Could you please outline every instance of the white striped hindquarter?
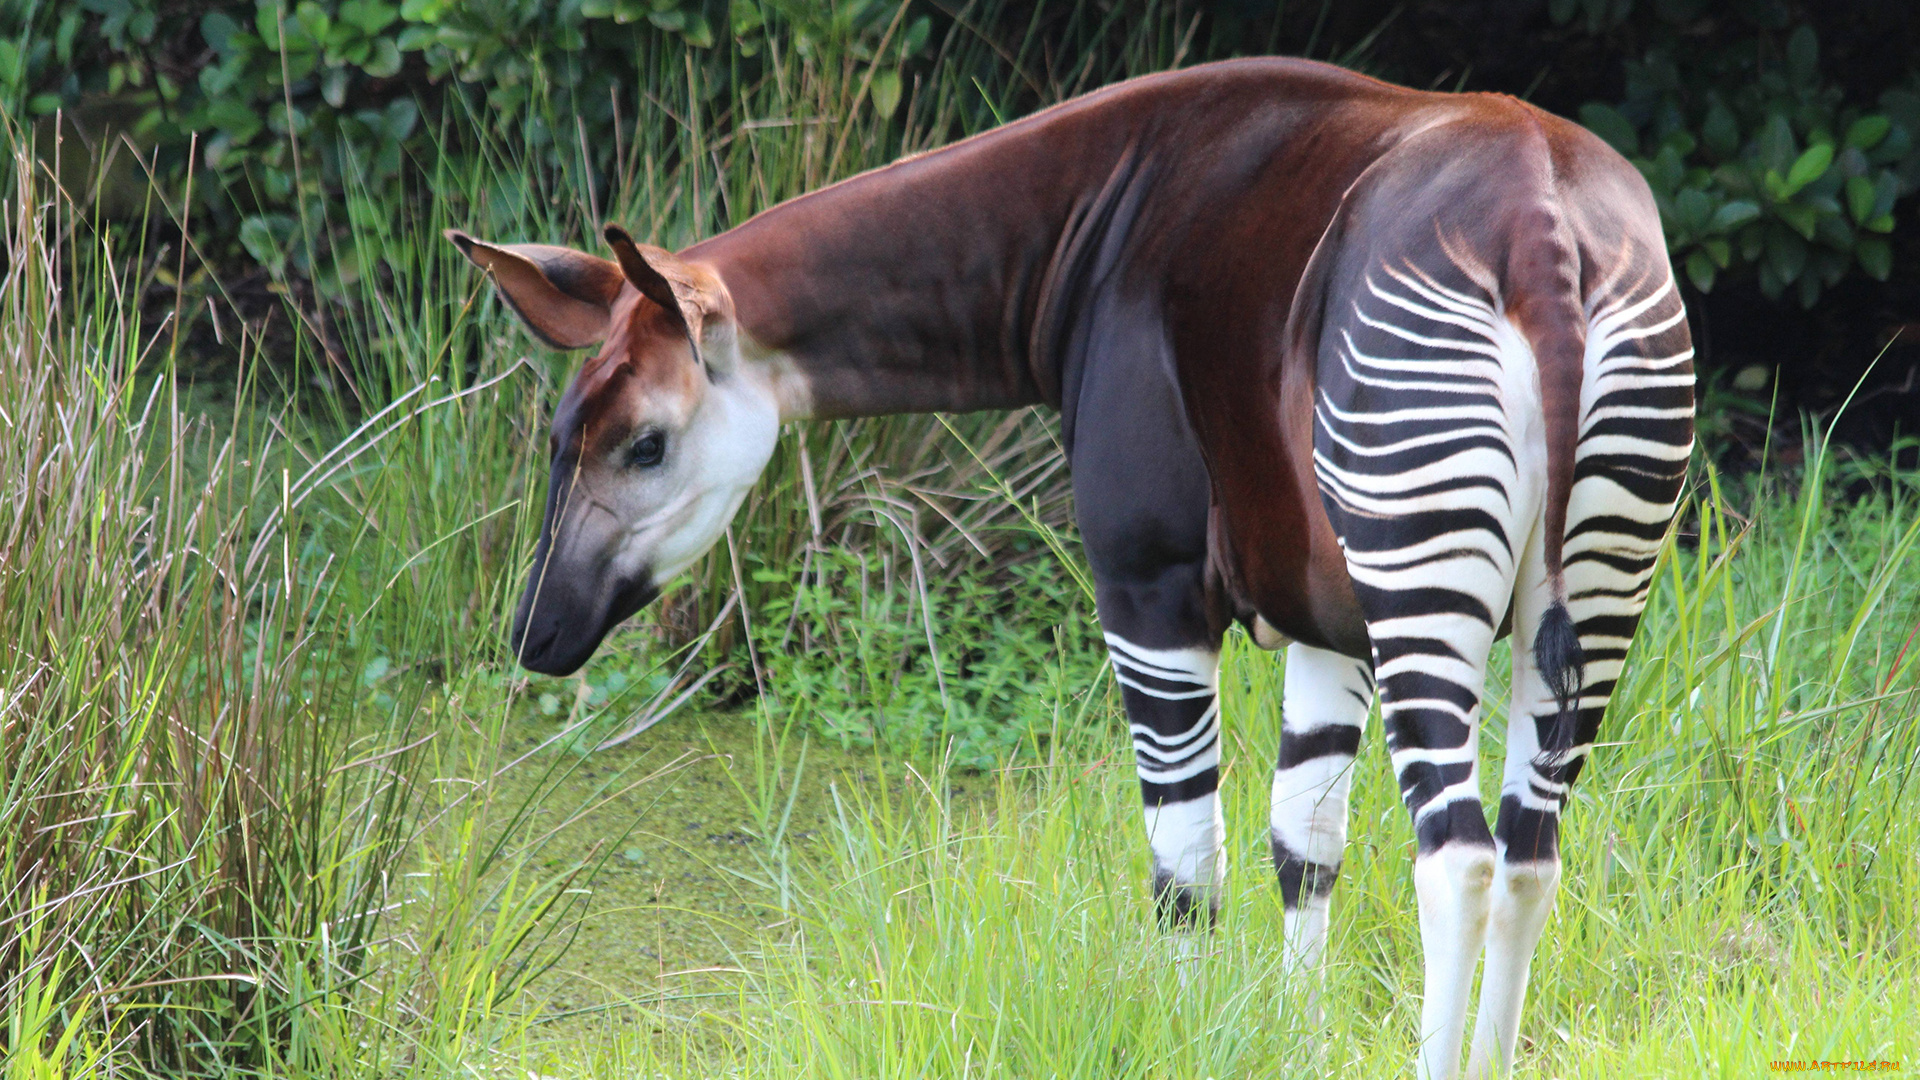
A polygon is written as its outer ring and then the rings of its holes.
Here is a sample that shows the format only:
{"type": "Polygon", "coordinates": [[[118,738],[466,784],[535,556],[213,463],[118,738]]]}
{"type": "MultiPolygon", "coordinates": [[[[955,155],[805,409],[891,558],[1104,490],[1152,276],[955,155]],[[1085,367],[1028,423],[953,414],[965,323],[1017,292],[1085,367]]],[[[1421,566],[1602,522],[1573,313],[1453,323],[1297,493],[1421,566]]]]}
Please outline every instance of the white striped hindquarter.
{"type": "Polygon", "coordinates": [[[1515,581],[1524,533],[1540,515],[1545,474],[1539,381],[1527,341],[1487,296],[1403,263],[1370,273],[1334,348],[1348,385],[1323,378],[1316,410],[1316,472],[1371,633],[1375,677],[1383,693],[1383,723],[1394,767],[1424,850],[1436,849],[1452,827],[1449,807],[1468,802],[1466,830],[1479,807],[1474,770],[1480,695],[1488,652],[1515,581]]]}
{"type": "MultiPolygon", "coordinates": [[[[1426,964],[1420,1073],[1448,1077],[1457,1071],[1467,997],[1484,941],[1488,956],[1471,1067],[1480,1074],[1509,1064],[1529,966],[1558,878],[1557,815],[1596,733],[1634,632],[1691,447],[1692,373],[1683,312],[1664,257],[1623,257],[1586,302],[1578,416],[1573,472],[1559,552],[1548,551],[1549,430],[1535,345],[1506,310],[1494,275],[1442,239],[1443,259],[1378,261],[1368,267],[1322,335],[1315,419],[1315,472],[1369,629],[1386,741],[1418,843],[1415,872],[1426,964]],[[1498,828],[1489,831],[1479,793],[1477,743],[1488,660],[1496,631],[1512,619],[1514,680],[1498,828]],[[1580,647],[1543,674],[1535,647],[1554,618],[1570,622],[1580,647]],[[1570,667],[1576,691],[1564,702],[1550,688],[1570,667]]],[[[1317,955],[1325,917],[1313,918],[1314,890],[1292,887],[1276,829],[1276,853],[1288,902],[1314,940],[1300,943],[1303,957],[1317,955]]],[[[1342,745],[1316,771],[1292,754],[1292,769],[1325,775],[1345,763],[1342,745]]]]}

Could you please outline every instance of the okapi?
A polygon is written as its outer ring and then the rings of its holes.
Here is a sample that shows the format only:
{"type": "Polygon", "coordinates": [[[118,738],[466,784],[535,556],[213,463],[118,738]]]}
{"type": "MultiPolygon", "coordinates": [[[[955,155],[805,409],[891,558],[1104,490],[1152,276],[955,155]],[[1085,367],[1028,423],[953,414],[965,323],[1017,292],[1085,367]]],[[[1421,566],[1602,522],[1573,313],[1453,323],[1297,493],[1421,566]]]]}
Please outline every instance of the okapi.
{"type": "Polygon", "coordinates": [[[546,519],[510,643],[527,669],[564,675],[716,541],[791,420],[1009,408],[1042,402],[1058,410],[1098,612],[1134,738],[1158,908],[1173,925],[1211,924],[1226,868],[1219,798],[1218,656],[1230,622],[1287,655],[1270,831],[1293,967],[1317,968],[1345,840],[1349,773],[1374,698],[1417,841],[1414,871],[1425,965],[1418,1075],[1455,1076],[1475,964],[1486,953],[1470,1073],[1508,1071],[1531,959],[1559,882],[1558,820],[1621,671],[1692,448],[1692,348],[1653,199],[1633,167],[1584,129],[1507,96],[1415,92],[1310,61],[1249,58],[1131,80],[797,198],[675,255],[606,227],[615,261],[546,245],[496,245],[448,232],[539,338],[562,350],[598,346],[556,407],[546,519]],[[1476,748],[1489,651],[1508,629],[1516,634],[1507,760],[1493,829],[1481,803],[1476,748]]]}

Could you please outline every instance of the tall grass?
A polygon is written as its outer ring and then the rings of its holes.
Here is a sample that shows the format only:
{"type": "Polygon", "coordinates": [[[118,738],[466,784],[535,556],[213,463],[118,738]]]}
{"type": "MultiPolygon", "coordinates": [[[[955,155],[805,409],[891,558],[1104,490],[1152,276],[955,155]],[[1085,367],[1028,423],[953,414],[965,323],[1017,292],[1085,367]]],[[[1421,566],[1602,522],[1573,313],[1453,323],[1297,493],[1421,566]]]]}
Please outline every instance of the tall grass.
{"type": "Polygon", "coordinates": [[[21,163],[5,203],[8,272],[0,298],[0,609],[7,613],[7,648],[0,655],[0,814],[7,848],[0,864],[0,1001],[58,1000],[12,1035],[19,1053],[71,1028],[82,1035],[67,1054],[135,1055],[158,1066],[260,1061],[305,999],[354,977],[381,906],[381,878],[391,850],[403,790],[372,771],[339,768],[348,744],[339,730],[337,652],[319,632],[327,585],[320,559],[303,558],[291,520],[271,535],[258,529],[261,515],[289,504],[281,449],[252,422],[217,427],[187,418],[166,368],[164,327],[145,327],[138,313],[138,253],[119,252],[21,163]],[[326,808],[361,801],[367,814],[344,820],[326,808]]]}
{"type": "MultiPolygon", "coordinates": [[[[402,295],[414,308],[353,335],[355,360],[387,359],[394,382],[362,389],[369,407],[349,428],[259,390],[268,360],[245,330],[235,405],[210,412],[178,375],[169,318],[144,321],[142,295],[164,255],[141,248],[147,231],[87,218],[21,153],[5,196],[0,331],[0,741],[0,1003],[8,1076],[310,1072],[433,1054],[535,972],[565,880],[521,875],[530,851],[487,808],[498,754],[443,749],[455,671],[495,652],[496,626],[526,525],[522,488],[536,398],[522,362],[482,368],[449,362],[450,349],[470,344],[443,321],[459,307],[402,295]]],[[[377,252],[402,280],[444,281],[445,256],[410,236],[377,252]]],[[[310,355],[294,362],[331,371],[334,359],[310,355]]],[[[483,669],[481,692],[501,682],[483,669]]]]}

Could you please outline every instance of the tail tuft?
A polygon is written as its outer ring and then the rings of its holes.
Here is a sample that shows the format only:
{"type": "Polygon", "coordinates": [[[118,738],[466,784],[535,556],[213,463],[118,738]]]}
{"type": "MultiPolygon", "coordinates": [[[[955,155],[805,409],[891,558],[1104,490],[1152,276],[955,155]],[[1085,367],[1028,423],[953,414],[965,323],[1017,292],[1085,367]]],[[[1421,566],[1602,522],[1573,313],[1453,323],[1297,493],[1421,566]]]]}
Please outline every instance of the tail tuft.
{"type": "Polygon", "coordinates": [[[1564,603],[1556,600],[1545,610],[1533,644],[1535,666],[1556,701],[1557,713],[1547,744],[1542,746],[1542,759],[1553,759],[1574,744],[1578,698],[1583,685],[1584,656],[1576,628],[1564,603]]]}

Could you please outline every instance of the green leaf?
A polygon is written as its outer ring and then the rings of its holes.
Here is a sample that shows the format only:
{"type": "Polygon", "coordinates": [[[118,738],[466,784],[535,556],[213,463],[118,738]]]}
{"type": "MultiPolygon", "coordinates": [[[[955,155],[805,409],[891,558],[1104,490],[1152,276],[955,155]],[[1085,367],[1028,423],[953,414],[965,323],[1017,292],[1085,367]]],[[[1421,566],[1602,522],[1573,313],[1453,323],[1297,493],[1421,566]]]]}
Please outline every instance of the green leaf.
{"type": "Polygon", "coordinates": [[[1760,207],[1750,200],[1736,199],[1723,204],[1713,215],[1708,224],[1708,231],[1719,233],[1729,232],[1757,218],[1760,214],[1760,207]]]}
{"type": "Polygon", "coordinates": [[[265,47],[270,51],[278,51],[280,47],[280,35],[279,31],[280,21],[278,8],[262,4],[256,8],[255,27],[265,47]]]}
{"type": "Polygon", "coordinates": [[[1807,274],[1800,279],[1798,287],[1800,304],[1805,309],[1811,309],[1817,301],[1821,290],[1821,281],[1817,275],[1807,274]]]}
{"type": "Polygon", "coordinates": [[[1710,292],[1715,280],[1717,269],[1712,261],[1703,251],[1695,250],[1687,258],[1685,267],[1689,277],[1697,289],[1703,293],[1710,292]]]}
{"type": "Polygon", "coordinates": [[[418,106],[412,98],[398,98],[388,104],[384,110],[386,135],[395,142],[404,141],[412,133],[419,116],[418,106]]]}
{"type": "Polygon", "coordinates": [[[229,15],[219,11],[212,11],[204,15],[199,23],[202,39],[224,59],[229,57],[233,52],[238,51],[235,36],[241,32],[240,24],[229,15]]]}
{"type": "Polygon", "coordinates": [[[244,144],[253,138],[263,128],[263,121],[259,113],[243,102],[233,97],[223,97],[211,101],[206,110],[206,118],[211,126],[226,134],[230,143],[237,146],[244,144]]]}
{"type": "Polygon", "coordinates": [[[711,48],[715,39],[710,23],[704,14],[696,12],[690,16],[682,35],[686,41],[697,48],[711,48]]]}
{"type": "Polygon", "coordinates": [[[1815,240],[1826,248],[1838,252],[1851,252],[1855,231],[1843,212],[1836,204],[1828,208],[1819,210],[1816,220],[1815,240]]]}
{"type": "Polygon", "coordinates": [[[403,63],[399,47],[392,37],[380,37],[375,43],[372,54],[363,65],[363,69],[369,76],[377,78],[389,78],[398,73],[403,63]]]}
{"type": "Polygon", "coordinates": [[[1675,222],[1690,231],[1699,231],[1707,225],[1714,211],[1711,198],[1705,191],[1695,188],[1689,188],[1680,192],[1674,199],[1675,222]]]}
{"type": "Polygon", "coordinates": [[[1844,137],[1845,145],[1863,150],[1870,150],[1884,138],[1891,128],[1892,122],[1887,116],[1876,114],[1860,117],[1850,125],[1844,137]]]}
{"type": "Polygon", "coordinates": [[[388,4],[373,0],[346,0],[340,6],[338,13],[339,19],[356,27],[368,36],[377,35],[400,16],[398,10],[388,4]]]}
{"type": "Polygon", "coordinates": [[[1782,284],[1790,284],[1797,278],[1805,267],[1808,254],[1808,245],[1799,235],[1782,230],[1776,230],[1769,235],[1764,265],[1769,266],[1782,284]]]}
{"type": "Polygon", "coordinates": [[[1892,253],[1889,241],[1879,236],[1862,237],[1856,242],[1854,253],[1864,271],[1876,280],[1886,281],[1890,275],[1892,267],[1892,253]]]}
{"type": "Polygon", "coordinates": [[[1686,169],[1677,151],[1671,146],[1663,146],[1643,171],[1647,176],[1656,193],[1672,193],[1679,189],[1686,173],[1686,169]]]}
{"type": "Polygon", "coordinates": [[[328,69],[322,80],[322,98],[330,105],[337,109],[344,105],[350,72],[349,68],[342,66],[328,69]]]}
{"type": "Polygon", "coordinates": [[[1693,134],[1683,128],[1675,128],[1667,133],[1660,141],[1660,146],[1664,149],[1670,147],[1679,157],[1684,158],[1692,154],[1698,148],[1698,141],[1693,134]]]}
{"type": "Polygon", "coordinates": [[[1818,212],[1813,206],[1795,203],[1786,203],[1774,207],[1775,214],[1803,238],[1811,240],[1817,227],[1818,212]]]}
{"type": "Polygon", "coordinates": [[[931,32],[931,21],[929,16],[921,15],[913,22],[902,36],[899,49],[902,59],[916,57],[925,46],[931,32]]]}
{"type": "Polygon", "coordinates": [[[1580,107],[1580,119],[1583,125],[1607,142],[1623,155],[1631,156],[1638,153],[1638,136],[1633,124],[1617,109],[1599,102],[1593,102],[1580,107]]]}
{"type": "Polygon", "coordinates": [[[1724,238],[1709,238],[1701,242],[1701,249],[1706,252],[1718,268],[1725,269],[1730,265],[1732,252],[1730,243],[1724,238]]]}
{"type": "Polygon", "coordinates": [[[1864,223],[1864,228],[1875,233],[1890,233],[1894,226],[1893,214],[1889,213],[1872,219],[1864,223]]]}
{"type": "Polygon", "coordinates": [[[1817,179],[1826,172],[1832,161],[1834,153],[1832,145],[1828,143],[1817,143],[1806,150],[1794,161],[1786,176],[1784,187],[1788,198],[1817,179]]]}
{"type": "Polygon", "coordinates": [[[1760,166],[1765,169],[1783,171],[1787,169],[1796,152],[1796,141],[1790,124],[1783,114],[1774,111],[1769,117],[1758,138],[1756,146],[1760,166]]]}
{"type": "Polygon", "coordinates": [[[251,257],[276,278],[283,275],[287,258],[286,241],[293,231],[293,221],[284,215],[254,215],[243,221],[240,230],[240,241],[251,257]]]}
{"type": "Polygon", "coordinates": [[[1874,183],[1864,176],[1857,175],[1848,178],[1845,188],[1848,210],[1855,223],[1862,223],[1872,216],[1875,191],[1874,183]]]}
{"type": "Polygon", "coordinates": [[[1896,199],[1900,193],[1900,178],[1892,169],[1882,171],[1875,184],[1875,196],[1872,217],[1878,217],[1890,214],[1896,199]]]}
{"type": "Polygon", "coordinates": [[[293,10],[297,18],[289,21],[286,27],[287,32],[290,36],[294,35],[293,23],[298,22],[306,34],[316,43],[326,40],[334,22],[331,14],[318,3],[313,0],[302,0],[293,10]]]}
{"type": "Polygon", "coordinates": [[[902,82],[900,72],[896,67],[875,72],[870,89],[870,96],[876,113],[883,119],[891,118],[899,104],[902,92],[902,82]]]}

